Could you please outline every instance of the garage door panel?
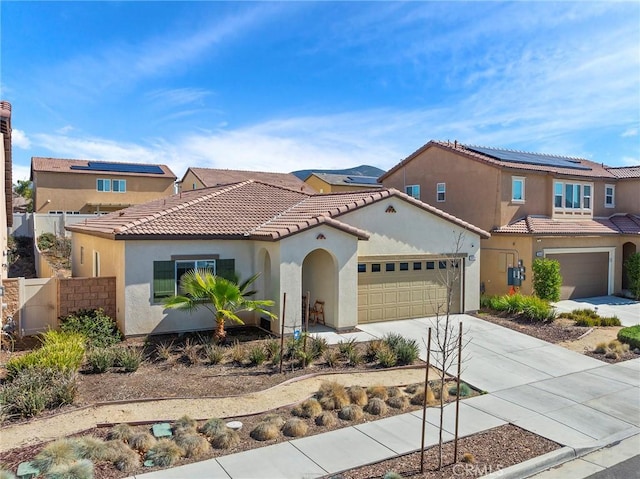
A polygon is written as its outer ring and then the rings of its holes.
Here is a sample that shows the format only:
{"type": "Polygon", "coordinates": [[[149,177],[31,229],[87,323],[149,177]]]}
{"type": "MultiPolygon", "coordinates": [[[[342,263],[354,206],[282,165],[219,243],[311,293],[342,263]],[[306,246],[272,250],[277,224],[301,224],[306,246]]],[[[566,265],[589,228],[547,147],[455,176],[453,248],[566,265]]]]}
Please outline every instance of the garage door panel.
{"type": "Polygon", "coordinates": [[[561,290],[561,299],[571,299],[598,296],[603,296],[608,294],[608,288],[609,254],[606,252],[599,252],[595,253],[573,253],[551,254],[546,255],[547,258],[557,260],[560,264],[560,273],[563,279],[561,290]]]}

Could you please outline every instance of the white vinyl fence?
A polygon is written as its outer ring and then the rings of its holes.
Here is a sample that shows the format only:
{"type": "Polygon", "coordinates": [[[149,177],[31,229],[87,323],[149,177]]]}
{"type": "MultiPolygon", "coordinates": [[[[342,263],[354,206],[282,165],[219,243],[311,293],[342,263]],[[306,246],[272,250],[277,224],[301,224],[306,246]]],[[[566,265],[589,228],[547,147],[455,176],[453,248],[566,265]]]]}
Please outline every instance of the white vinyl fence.
{"type": "Polygon", "coordinates": [[[37,237],[44,233],[52,233],[60,237],[65,236],[70,237],[70,232],[65,231],[65,226],[75,224],[83,221],[86,219],[91,219],[97,216],[92,214],[76,215],[68,214],[64,213],[60,214],[13,213],[13,225],[10,231],[11,235],[16,236],[37,237]]]}

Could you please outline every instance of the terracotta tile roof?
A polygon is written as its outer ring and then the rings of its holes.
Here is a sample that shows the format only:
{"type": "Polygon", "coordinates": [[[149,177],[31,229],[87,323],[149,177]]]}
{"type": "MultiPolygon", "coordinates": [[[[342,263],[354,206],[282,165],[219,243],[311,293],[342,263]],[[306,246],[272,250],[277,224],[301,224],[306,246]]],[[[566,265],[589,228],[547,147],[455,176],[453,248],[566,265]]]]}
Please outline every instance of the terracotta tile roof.
{"type": "Polygon", "coordinates": [[[633,215],[615,215],[608,218],[580,219],[569,219],[555,220],[545,216],[535,216],[531,215],[504,226],[494,229],[492,233],[525,234],[554,235],[612,235],[621,234],[640,235],[640,217],[633,215]]]}
{"type": "Polygon", "coordinates": [[[364,206],[394,196],[406,201],[484,237],[489,237],[488,233],[455,217],[392,189],[319,195],[311,195],[260,182],[250,180],[234,184],[188,191],[173,196],[132,207],[67,227],[67,230],[118,239],[194,239],[198,238],[278,240],[290,235],[321,224],[326,224],[367,240],[368,234],[339,220],[339,216],[364,206]]]}
{"type": "Polygon", "coordinates": [[[159,164],[155,165],[142,163],[105,162],[90,160],[52,158],[45,157],[32,157],[31,166],[31,177],[34,171],[43,172],[70,173],[77,174],[108,175],[125,176],[171,178],[175,180],[177,178],[168,166],[159,164]],[[161,174],[138,173],[132,172],[120,172],[72,169],[71,166],[77,166],[84,167],[88,166],[89,160],[92,164],[111,163],[115,163],[123,165],[134,165],[157,166],[164,172],[161,174]]]}
{"type": "MultiPolygon", "coordinates": [[[[565,176],[578,177],[601,178],[617,178],[614,174],[608,171],[608,169],[605,165],[580,158],[554,156],[560,158],[574,162],[582,167],[587,169],[580,169],[559,167],[535,164],[510,162],[498,159],[488,155],[471,150],[472,146],[454,142],[454,143],[432,140],[418,149],[385,173],[378,180],[382,181],[390,175],[404,166],[426,150],[433,147],[445,149],[473,160],[481,162],[504,169],[547,172],[565,176]]],[[[514,153],[524,153],[513,150],[507,150],[501,149],[498,151],[508,151],[514,153]]],[[[535,157],[536,153],[525,153],[528,155],[535,157]]],[[[540,155],[543,156],[553,156],[551,155],[540,155]]]]}
{"type": "Polygon", "coordinates": [[[331,185],[342,186],[354,186],[367,187],[371,189],[383,187],[380,183],[377,183],[377,177],[339,174],[319,173],[311,173],[307,178],[315,175],[315,176],[331,185]]]}
{"type": "Polygon", "coordinates": [[[205,187],[211,187],[251,180],[259,181],[265,183],[283,187],[310,194],[317,193],[314,189],[294,175],[289,173],[264,172],[239,170],[219,169],[191,167],[187,171],[183,177],[183,181],[189,170],[196,176],[205,187]]]}
{"type": "Polygon", "coordinates": [[[634,165],[636,166],[614,167],[608,167],[607,170],[611,173],[618,178],[640,178],[640,165],[634,165]]]}

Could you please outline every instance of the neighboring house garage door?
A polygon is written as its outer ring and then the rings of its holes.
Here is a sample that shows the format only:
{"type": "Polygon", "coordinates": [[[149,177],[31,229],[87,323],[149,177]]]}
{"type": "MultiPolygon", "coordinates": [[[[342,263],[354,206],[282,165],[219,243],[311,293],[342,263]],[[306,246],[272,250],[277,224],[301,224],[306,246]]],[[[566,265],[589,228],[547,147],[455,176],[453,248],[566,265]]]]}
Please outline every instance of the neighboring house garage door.
{"type": "Polygon", "coordinates": [[[461,313],[462,260],[453,261],[441,260],[425,260],[409,258],[386,260],[360,261],[358,267],[358,322],[362,323],[433,316],[446,311],[445,307],[447,290],[445,286],[447,275],[451,278],[458,277],[453,286],[451,313],[461,313]]]}
{"type": "Polygon", "coordinates": [[[607,295],[608,291],[608,278],[609,254],[606,252],[596,252],[594,253],[578,253],[546,254],[547,258],[559,261],[560,265],[560,270],[563,280],[561,288],[561,299],[567,299],[582,298],[607,295]]]}

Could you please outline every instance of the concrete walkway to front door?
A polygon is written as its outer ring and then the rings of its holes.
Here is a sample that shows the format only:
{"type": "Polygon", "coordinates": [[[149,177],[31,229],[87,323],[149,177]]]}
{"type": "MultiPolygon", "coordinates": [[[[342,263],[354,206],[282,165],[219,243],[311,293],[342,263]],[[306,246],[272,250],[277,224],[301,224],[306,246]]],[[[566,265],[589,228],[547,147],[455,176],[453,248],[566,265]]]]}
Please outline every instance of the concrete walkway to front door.
{"type": "Polygon", "coordinates": [[[623,326],[632,326],[640,324],[640,302],[614,296],[603,296],[599,297],[585,298],[570,300],[563,300],[553,304],[559,312],[568,312],[577,309],[589,309],[596,310],[600,316],[606,316],[608,317],[615,316],[619,318],[623,326]]]}

